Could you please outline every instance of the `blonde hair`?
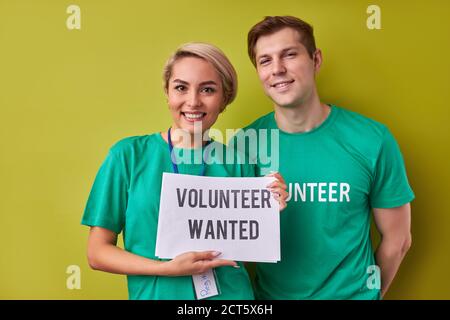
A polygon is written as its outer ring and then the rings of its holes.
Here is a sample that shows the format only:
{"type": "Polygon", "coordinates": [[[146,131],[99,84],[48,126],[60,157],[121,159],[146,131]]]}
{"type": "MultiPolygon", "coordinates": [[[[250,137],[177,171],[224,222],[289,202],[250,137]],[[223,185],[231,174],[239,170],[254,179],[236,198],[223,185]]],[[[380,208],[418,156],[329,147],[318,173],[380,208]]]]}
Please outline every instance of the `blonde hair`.
{"type": "Polygon", "coordinates": [[[230,61],[220,49],[211,44],[196,42],[182,44],[172,55],[168,60],[164,68],[163,75],[164,88],[167,93],[169,80],[171,76],[174,63],[184,57],[195,57],[203,59],[211,64],[220,76],[222,82],[224,105],[222,110],[235,99],[237,92],[237,75],[235,70],[230,61]]]}

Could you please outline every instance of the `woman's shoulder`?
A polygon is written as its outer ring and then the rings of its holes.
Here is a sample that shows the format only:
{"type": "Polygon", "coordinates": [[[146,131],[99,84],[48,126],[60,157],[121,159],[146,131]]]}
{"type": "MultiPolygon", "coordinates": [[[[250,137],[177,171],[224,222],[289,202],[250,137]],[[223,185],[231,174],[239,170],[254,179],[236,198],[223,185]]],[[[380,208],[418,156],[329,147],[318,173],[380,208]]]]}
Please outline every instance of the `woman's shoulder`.
{"type": "Polygon", "coordinates": [[[110,152],[117,155],[123,155],[138,154],[144,152],[149,149],[162,145],[163,141],[159,132],[158,133],[148,134],[149,135],[132,136],[121,139],[115,143],[113,145],[110,149],[110,152]]]}

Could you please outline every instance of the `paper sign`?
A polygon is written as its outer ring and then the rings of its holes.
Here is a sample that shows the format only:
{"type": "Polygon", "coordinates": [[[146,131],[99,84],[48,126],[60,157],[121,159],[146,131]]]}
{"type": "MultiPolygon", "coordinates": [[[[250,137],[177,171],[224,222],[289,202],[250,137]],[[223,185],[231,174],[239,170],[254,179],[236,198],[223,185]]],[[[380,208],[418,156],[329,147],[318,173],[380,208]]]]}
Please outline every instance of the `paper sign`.
{"type": "Polygon", "coordinates": [[[156,249],[155,255],[160,258],[171,259],[180,254],[190,251],[201,251],[212,250],[222,252],[220,258],[241,261],[275,262],[280,260],[279,205],[270,192],[266,187],[275,179],[271,177],[247,178],[237,178],[231,177],[223,178],[164,173],[162,183],[156,249]]]}

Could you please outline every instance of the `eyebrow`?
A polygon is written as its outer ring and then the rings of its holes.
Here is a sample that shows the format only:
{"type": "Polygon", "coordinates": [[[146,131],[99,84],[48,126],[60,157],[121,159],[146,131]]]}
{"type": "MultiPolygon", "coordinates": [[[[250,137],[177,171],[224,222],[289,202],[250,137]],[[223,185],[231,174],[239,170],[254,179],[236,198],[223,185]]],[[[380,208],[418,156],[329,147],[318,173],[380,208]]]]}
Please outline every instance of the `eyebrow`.
{"type": "MultiPolygon", "coordinates": [[[[206,81],[200,83],[201,86],[208,85],[217,85],[215,86],[219,85],[215,82],[216,81],[210,80],[206,81]]],[[[183,80],[179,79],[175,79],[171,82],[178,83],[185,85],[189,85],[189,83],[183,80]]]]}

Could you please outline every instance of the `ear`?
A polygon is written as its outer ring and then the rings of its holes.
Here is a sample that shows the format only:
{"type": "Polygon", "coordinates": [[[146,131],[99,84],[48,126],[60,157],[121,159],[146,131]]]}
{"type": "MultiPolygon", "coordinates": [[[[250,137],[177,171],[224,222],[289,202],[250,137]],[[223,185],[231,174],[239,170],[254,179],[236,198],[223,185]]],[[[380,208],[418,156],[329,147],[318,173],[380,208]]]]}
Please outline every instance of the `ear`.
{"type": "Polygon", "coordinates": [[[316,49],[316,50],[313,55],[314,68],[316,75],[319,71],[323,61],[322,57],[322,53],[320,49],[316,49]]]}

